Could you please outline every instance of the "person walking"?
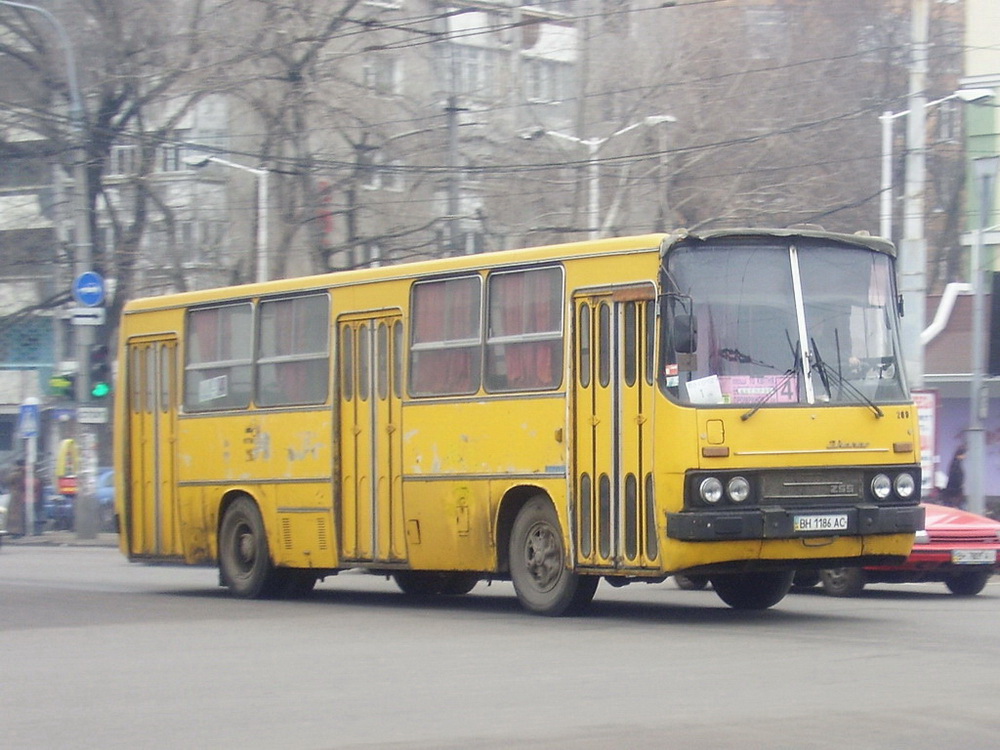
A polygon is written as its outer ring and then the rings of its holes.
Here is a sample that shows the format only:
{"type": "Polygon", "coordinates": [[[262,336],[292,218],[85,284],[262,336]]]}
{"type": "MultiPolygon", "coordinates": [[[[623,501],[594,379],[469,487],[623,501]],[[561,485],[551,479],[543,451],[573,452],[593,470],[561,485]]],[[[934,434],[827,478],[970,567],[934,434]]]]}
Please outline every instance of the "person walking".
{"type": "Polygon", "coordinates": [[[16,538],[27,534],[26,521],[25,494],[25,463],[23,459],[19,459],[14,466],[8,472],[5,478],[5,483],[10,494],[10,499],[8,509],[7,529],[9,536],[16,538]]]}
{"type": "Polygon", "coordinates": [[[956,451],[949,466],[947,482],[940,494],[941,504],[957,508],[964,508],[966,503],[964,491],[964,460],[966,453],[965,445],[961,445],[956,451]]]}

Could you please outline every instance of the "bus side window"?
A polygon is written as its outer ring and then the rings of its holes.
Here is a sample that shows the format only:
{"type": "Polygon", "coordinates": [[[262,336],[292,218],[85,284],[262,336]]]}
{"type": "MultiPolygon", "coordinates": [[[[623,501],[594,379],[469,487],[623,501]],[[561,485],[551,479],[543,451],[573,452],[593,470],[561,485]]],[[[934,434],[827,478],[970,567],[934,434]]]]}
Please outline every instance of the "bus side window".
{"type": "Polygon", "coordinates": [[[327,397],[329,370],[328,334],[329,328],[329,305],[327,295],[313,295],[260,302],[258,313],[259,318],[256,369],[256,403],[261,406],[272,406],[323,403],[327,397]]]}
{"type": "Polygon", "coordinates": [[[415,284],[412,292],[411,311],[412,319],[410,353],[409,386],[412,395],[456,395],[473,393],[478,391],[481,378],[482,344],[481,313],[482,282],[478,275],[415,284]]]}
{"type": "Polygon", "coordinates": [[[252,305],[248,302],[190,310],[187,315],[188,340],[185,355],[185,373],[184,402],[186,410],[196,412],[219,409],[244,408],[250,404],[252,360],[252,305]]]}

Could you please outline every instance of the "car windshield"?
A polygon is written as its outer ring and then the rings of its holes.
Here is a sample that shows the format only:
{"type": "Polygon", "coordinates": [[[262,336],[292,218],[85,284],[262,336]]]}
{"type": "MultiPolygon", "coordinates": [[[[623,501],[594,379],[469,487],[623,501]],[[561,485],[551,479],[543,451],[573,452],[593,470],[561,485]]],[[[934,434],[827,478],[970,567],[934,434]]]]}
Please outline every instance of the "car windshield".
{"type": "Polygon", "coordinates": [[[671,397],[690,404],[733,404],[758,408],[762,405],[816,403],[873,405],[907,398],[900,362],[891,257],[880,252],[815,240],[793,244],[772,239],[765,244],[717,245],[681,247],[665,258],[663,361],[661,384],[671,397]]]}

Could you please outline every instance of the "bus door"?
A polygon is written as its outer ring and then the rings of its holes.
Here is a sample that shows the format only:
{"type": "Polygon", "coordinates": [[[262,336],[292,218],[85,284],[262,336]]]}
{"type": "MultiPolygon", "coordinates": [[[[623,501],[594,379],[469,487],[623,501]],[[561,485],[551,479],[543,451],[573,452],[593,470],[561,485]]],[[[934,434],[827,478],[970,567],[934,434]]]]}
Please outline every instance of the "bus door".
{"type": "Polygon", "coordinates": [[[658,555],[652,473],[652,413],[654,378],[655,291],[653,285],[635,285],[598,293],[579,293],[574,296],[575,326],[574,433],[574,507],[577,563],[584,566],[638,569],[654,567],[658,555]]]}
{"type": "Polygon", "coordinates": [[[406,559],[405,530],[403,518],[401,457],[402,319],[398,314],[371,314],[341,318],[339,322],[340,474],[341,488],[340,519],[343,558],[348,560],[400,562],[406,559]]]}
{"type": "Polygon", "coordinates": [[[129,551],[136,555],[177,556],[182,554],[175,483],[175,452],[178,406],[177,339],[173,336],[129,340],[127,348],[128,449],[126,485],[127,489],[126,516],[121,522],[122,533],[128,535],[129,551]]]}

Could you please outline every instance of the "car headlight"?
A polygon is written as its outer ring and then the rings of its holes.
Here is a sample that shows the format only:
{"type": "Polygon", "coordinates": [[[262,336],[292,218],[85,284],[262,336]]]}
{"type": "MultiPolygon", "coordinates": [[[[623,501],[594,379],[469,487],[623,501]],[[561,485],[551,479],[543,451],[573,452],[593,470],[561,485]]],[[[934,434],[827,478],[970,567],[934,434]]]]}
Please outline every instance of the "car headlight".
{"type": "Polygon", "coordinates": [[[871,485],[871,489],[875,497],[881,500],[887,498],[892,490],[892,483],[888,476],[884,474],[877,474],[872,480],[871,485]]]}
{"type": "Polygon", "coordinates": [[[742,503],[750,496],[750,485],[747,479],[741,476],[736,476],[729,480],[727,487],[727,494],[731,501],[735,503],[742,503]]]}
{"type": "Polygon", "coordinates": [[[916,487],[915,480],[911,474],[905,472],[896,476],[893,482],[893,487],[896,495],[902,499],[908,499],[914,494],[916,487]]]}
{"type": "Polygon", "coordinates": [[[723,486],[720,480],[714,477],[708,477],[702,481],[699,487],[700,496],[706,503],[715,504],[722,498],[723,492],[723,486]]]}
{"type": "Polygon", "coordinates": [[[925,529],[921,529],[915,532],[915,544],[926,544],[930,542],[929,533],[925,529]]]}

